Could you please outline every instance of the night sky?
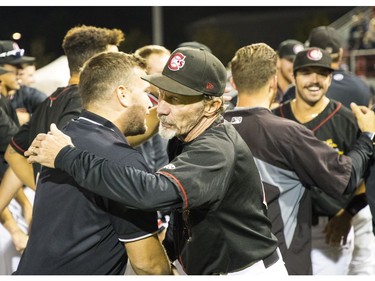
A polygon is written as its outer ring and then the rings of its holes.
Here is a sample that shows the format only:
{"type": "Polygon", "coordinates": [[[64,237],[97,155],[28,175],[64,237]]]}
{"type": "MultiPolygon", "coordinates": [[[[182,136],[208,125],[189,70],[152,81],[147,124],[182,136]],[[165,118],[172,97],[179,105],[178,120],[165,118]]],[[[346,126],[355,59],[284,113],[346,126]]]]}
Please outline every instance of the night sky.
{"type": "MultiPolygon", "coordinates": [[[[306,40],[307,34],[312,27],[329,24],[351,10],[354,7],[284,7],[264,7],[238,6],[234,7],[196,6],[167,6],[162,8],[164,41],[163,45],[172,51],[180,42],[196,40],[208,45],[219,58],[225,63],[229,60],[234,51],[243,45],[259,42],[265,42],[275,49],[282,40],[293,38],[302,41],[306,40]]],[[[152,44],[152,6],[113,6],[109,7],[79,6],[30,6],[8,7],[0,7],[0,20],[2,24],[0,31],[0,40],[10,40],[13,32],[20,32],[23,36],[18,42],[21,48],[26,49],[26,54],[37,57],[37,67],[42,66],[63,54],[61,47],[62,40],[67,30],[76,25],[84,24],[110,28],[120,28],[126,35],[126,39],[120,50],[130,52],[146,44],[152,44]]]]}

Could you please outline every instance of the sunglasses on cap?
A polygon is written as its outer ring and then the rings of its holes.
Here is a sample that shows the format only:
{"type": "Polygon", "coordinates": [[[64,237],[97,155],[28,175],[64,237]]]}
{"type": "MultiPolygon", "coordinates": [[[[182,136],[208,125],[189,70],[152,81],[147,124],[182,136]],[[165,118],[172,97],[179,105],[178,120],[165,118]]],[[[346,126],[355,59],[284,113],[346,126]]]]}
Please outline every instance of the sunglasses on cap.
{"type": "Polygon", "coordinates": [[[23,56],[25,51],[24,49],[16,49],[18,50],[13,50],[1,53],[0,52],[0,57],[6,57],[13,56],[18,58],[23,56]]]}

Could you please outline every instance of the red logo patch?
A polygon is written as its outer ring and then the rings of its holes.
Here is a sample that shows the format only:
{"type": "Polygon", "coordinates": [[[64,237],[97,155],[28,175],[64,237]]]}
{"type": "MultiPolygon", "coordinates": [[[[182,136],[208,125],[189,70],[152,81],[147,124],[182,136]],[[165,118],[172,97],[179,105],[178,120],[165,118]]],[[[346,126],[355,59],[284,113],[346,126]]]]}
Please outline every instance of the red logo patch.
{"type": "Polygon", "coordinates": [[[320,49],[313,49],[309,51],[308,50],[307,56],[309,60],[318,61],[323,58],[323,54],[320,49]]]}
{"type": "Polygon", "coordinates": [[[181,53],[176,53],[172,55],[172,56],[169,60],[168,64],[168,68],[172,71],[177,71],[183,67],[184,67],[185,63],[185,60],[186,56],[185,56],[181,53]]]}
{"type": "Polygon", "coordinates": [[[214,89],[214,85],[212,83],[208,82],[206,85],[206,90],[210,90],[214,89]]]}

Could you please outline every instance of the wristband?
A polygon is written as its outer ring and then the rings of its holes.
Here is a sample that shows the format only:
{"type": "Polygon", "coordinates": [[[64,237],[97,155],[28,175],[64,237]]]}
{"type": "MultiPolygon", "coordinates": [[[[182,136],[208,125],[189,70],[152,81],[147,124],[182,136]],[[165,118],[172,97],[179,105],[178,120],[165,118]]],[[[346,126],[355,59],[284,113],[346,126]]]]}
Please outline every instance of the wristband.
{"type": "Polygon", "coordinates": [[[360,210],[367,206],[368,203],[367,200],[365,193],[362,193],[353,197],[345,208],[345,211],[349,213],[352,216],[356,215],[360,210]]]}

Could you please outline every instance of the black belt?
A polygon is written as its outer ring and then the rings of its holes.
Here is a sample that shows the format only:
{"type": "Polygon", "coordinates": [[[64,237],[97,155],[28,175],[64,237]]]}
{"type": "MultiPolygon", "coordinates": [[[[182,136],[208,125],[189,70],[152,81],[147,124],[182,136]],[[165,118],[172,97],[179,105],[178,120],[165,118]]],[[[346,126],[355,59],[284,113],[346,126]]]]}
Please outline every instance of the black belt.
{"type": "Polygon", "coordinates": [[[265,268],[267,268],[271,266],[276,263],[279,259],[279,256],[276,249],[272,254],[262,260],[263,264],[264,264],[265,268]]]}

